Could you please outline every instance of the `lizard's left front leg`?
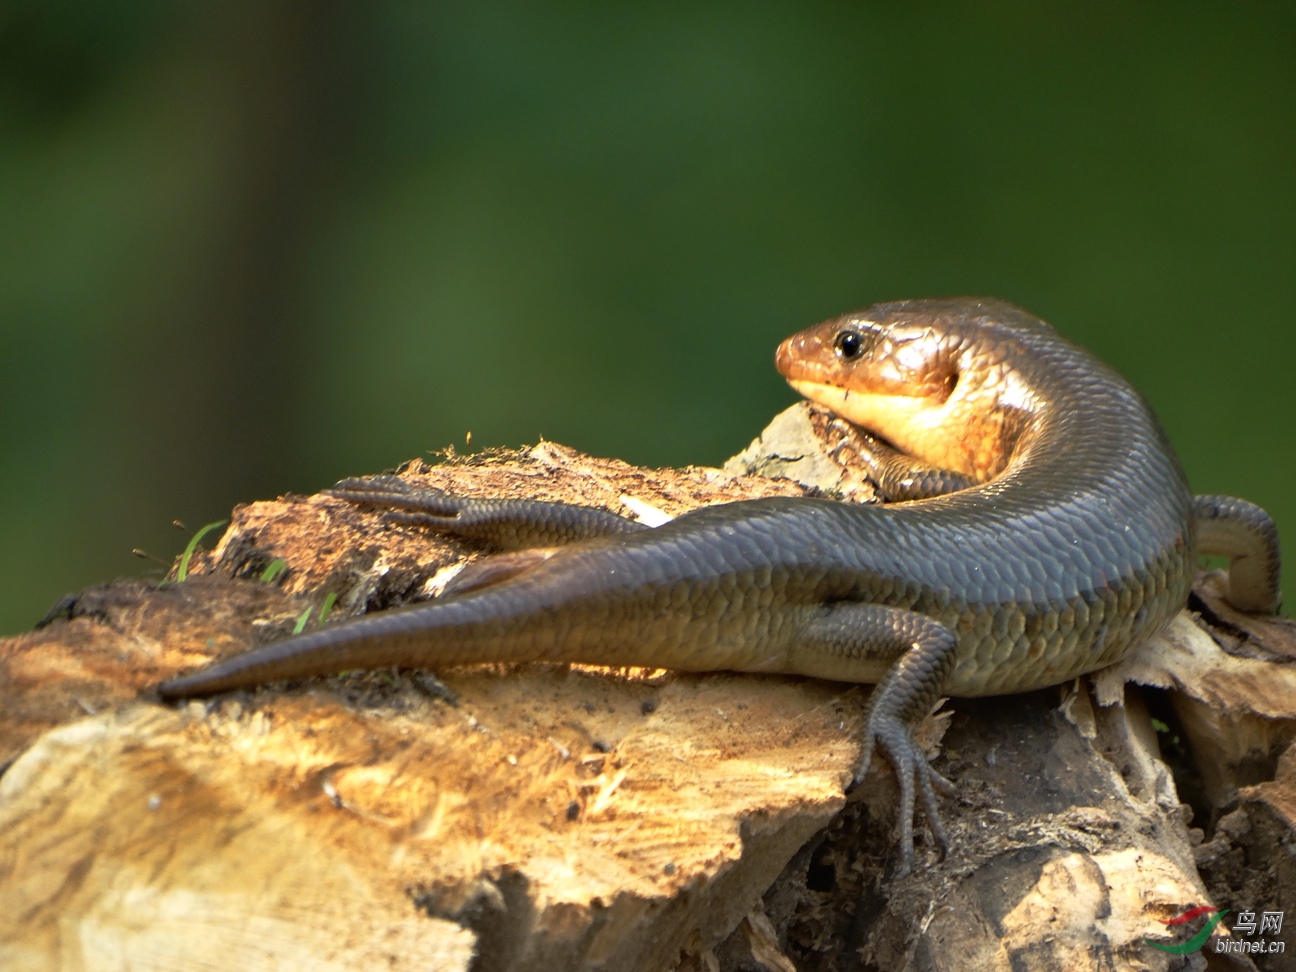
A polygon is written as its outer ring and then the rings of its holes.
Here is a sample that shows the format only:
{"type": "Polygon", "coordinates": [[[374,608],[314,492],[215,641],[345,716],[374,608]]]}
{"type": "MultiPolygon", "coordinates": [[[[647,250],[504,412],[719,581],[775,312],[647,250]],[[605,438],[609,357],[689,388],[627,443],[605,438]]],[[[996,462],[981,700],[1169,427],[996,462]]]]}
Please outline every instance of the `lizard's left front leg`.
{"type": "Polygon", "coordinates": [[[1277,613],[1281,604],[1281,558],[1276,525],[1267,511],[1253,503],[1238,498],[1216,495],[1199,495],[1194,498],[1194,513],[1198,529],[1197,544],[1199,554],[1230,556],[1227,599],[1235,608],[1250,613],[1277,613]]]}

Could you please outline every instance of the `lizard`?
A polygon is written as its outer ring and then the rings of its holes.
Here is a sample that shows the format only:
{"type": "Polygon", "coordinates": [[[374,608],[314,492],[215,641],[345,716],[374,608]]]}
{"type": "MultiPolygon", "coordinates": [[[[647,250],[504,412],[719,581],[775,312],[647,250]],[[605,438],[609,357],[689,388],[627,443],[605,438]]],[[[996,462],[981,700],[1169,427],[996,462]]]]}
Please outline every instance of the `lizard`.
{"type": "Polygon", "coordinates": [[[1186,603],[1199,554],[1229,556],[1228,599],[1245,612],[1275,612],[1280,606],[1280,557],[1275,523],[1261,507],[1233,497],[1193,496],[1167,436],[1144,398],[1117,372],[1025,310],[987,297],[892,301],[823,322],[783,341],[776,354],[776,367],[797,391],[860,427],[860,458],[887,503],[867,506],[818,497],[749,499],[696,509],[655,528],[601,509],[540,501],[455,497],[388,476],[343,480],[330,492],[356,503],[390,509],[389,516],[492,545],[502,551],[469,565],[434,599],[287,638],[161,684],[163,700],[202,696],[276,680],[391,666],[426,668],[486,662],[563,661],[682,670],[785,673],[876,685],[867,705],[862,752],[849,787],[860,785],[877,749],[892,764],[899,783],[897,878],[914,866],[913,820],[918,800],[941,855],[949,845],[936,797],[956,790],[932,768],[914,738],[914,728],[940,698],[1008,694],[1059,684],[1117,661],[1163,628],[1186,603]]]}

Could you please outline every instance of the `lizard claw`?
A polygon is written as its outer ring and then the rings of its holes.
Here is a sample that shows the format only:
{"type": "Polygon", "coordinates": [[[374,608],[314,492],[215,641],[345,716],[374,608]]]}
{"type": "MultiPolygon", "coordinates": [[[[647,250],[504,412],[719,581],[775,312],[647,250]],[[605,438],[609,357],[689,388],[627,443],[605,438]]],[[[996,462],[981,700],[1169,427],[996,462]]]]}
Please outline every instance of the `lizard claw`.
{"type": "Polygon", "coordinates": [[[898,813],[898,838],[901,860],[893,876],[896,880],[912,872],[914,860],[913,817],[919,797],[929,829],[938,847],[938,860],[944,860],[949,846],[948,835],[940,816],[936,790],[947,796],[956,795],[956,788],[932,767],[914,738],[912,729],[895,716],[875,708],[870,712],[861,760],[848,790],[852,790],[862,782],[869,770],[875,748],[880,749],[894,769],[900,789],[900,803],[898,813]]]}
{"type": "Polygon", "coordinates": [[[418,486],[395,475],[379,475],[371,477],[354,477],[342,480],[326,491],[325,494],[363,506],[378,507],[402,512],[388,515],[395,522],[432,524],[455,520],[462,512],[464,501],[440,490],[418,486]]]}

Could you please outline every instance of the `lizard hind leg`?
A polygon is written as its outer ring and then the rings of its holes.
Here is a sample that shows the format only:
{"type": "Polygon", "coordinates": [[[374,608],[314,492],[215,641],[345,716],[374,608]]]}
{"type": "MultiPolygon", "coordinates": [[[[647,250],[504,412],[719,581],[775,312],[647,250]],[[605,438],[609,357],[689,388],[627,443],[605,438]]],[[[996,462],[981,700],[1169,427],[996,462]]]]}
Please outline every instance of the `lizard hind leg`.
{"type": "Polygon", "coordinates": [[[936,790],[952,796],[955,788],[930,766],[914,735],[914,729],[939,698],[954,663],[957,637],[948,627],[923,614],[876,604],[840,602],[829,605],[805,626],[790,659],[792,671],[842,680],[879,681],[869,702],[861,759],[850,788],[857,786],[866,775],[876,746],[893,766],[900,789],[898,822],[901,862],[894,875],[903,878],[913,867],[913,813],[920,797],[931,832],[943,857],[949,841],[940,818],[936,790]]]}
{"type": "Polygon", "coordinates": [[[477,541],[501,551],[514,551],[537,547],[550,547],[604,536],[649,530],[649,526],[595,507],[530,500],[458,497],[440,490],[420,486],[396,475],[344,479],[326,492],[330,495],[359,505],[387,510],[386,521],[421,526],[444,534],[477,541]]]}

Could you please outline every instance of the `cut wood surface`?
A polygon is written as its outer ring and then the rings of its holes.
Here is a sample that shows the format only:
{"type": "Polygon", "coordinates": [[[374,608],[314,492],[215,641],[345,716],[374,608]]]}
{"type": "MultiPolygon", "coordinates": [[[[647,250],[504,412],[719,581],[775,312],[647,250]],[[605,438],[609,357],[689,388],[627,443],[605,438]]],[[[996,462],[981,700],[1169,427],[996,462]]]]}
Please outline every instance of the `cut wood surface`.
{"type": "MultiPolygon", "coordinates": [[[[330,621],[434,595],[453,570],[482,551],[321,495],[246,504],[182,583],[116,582],[70,598],[48,625],[0,646],[0,969],[220,969],[729,970],[1205,968],[1203,955],[1172,956],[1143,942],[1182,940],[1163,923],[1194,904],[1279,909],[1294,887],[1285,848],[1296,818],[1292,661],[1293,623],[1231,614],[1209,577],[1167,635],[1107,674],[1028,695],[951,703],[924,726],[924,741],[961,796],[943,802],[953,847],[944,862],[924,842],[915,875],[892,882],[895,779],[879,758],[856,799],[842,796],[857,759],[866,688],[805,679],[559,666],[473,667],[437,673],[454,698],[419,673],[348,673],[165,707],[150,692],[159,680],[282,636],[335,601],[330,621]],[[1182,734],[1180,778],[1196,788],[1190,808],[1160,750],[1182,734]]],[[[455,493],[582,502],[651,520],[710,503],[814,492],[873,502],[872,490],[851,466],[852,432],[824,411],[798,404],[723,469],[645,470],[553,445],[406,464],[400,475],[455,493]]]]}

